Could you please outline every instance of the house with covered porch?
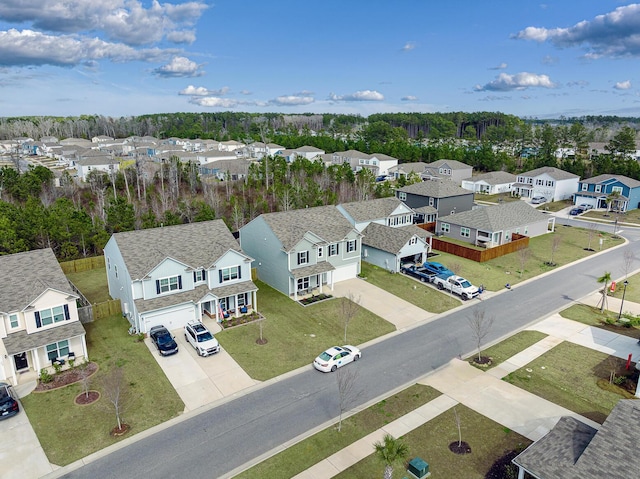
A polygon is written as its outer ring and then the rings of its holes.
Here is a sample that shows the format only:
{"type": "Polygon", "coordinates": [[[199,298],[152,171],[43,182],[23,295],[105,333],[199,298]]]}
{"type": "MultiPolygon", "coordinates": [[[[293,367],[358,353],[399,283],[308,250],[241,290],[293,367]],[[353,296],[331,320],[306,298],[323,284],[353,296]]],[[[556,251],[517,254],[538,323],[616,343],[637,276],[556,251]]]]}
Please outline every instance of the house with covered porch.
{"type": "Polygon", "coordinates": [[[87,348],[84,328],[80,321],[76,304],[77,296],[63,272],[53,252],[50,248],[0,256],[0,276],[4,279],[0,294],[0,381],[7,381],[15,385],[24,382],[36,380],[42,368],[51,370],[54,363],[63,364],[72,359],[79,360],[87,357],[87,348]]]}
{"type": "Polygon", "coordinates": [[[615,211],[624,212],[640,207],[640,181],[620,175],[604,174],[579,181],[578,189],[574,196],[574,204],[587,204],[595,208],[609,209],[615,211]]]}
{"type": "Polygon", "coordinates": [[[188,322],[209,317],[219,321],[231,314],[236,316],[257,310],[257,288],[251,279],[251,263],[253,259],[245,254],[223,220],[209,221],[113,234],[104,249],[109,292],[114,299],[120,299],[123,312],[136,332],[147,333],[151,327],[162,324],[170,330],[181,328],[188,322]]]}

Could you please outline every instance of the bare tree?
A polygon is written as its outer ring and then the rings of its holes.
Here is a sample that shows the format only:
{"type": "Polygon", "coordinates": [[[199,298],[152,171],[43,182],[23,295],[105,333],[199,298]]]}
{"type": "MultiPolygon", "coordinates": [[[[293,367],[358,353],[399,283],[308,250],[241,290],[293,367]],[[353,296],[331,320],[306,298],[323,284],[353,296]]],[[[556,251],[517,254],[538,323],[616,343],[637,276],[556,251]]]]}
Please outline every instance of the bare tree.
{"type": "Polygon", "coordinates": [[[452,262],[454,263],[450,263],[449,268],[456,276],[460,276],[462,271],[462,264],[458,262],[452,262]]]}
{"type": "Polygon", "coordinates": [[[563,237],[558,235],[554,235],[551,241],[550,249],[551,251],[551,255],[550,260],[548,263],[549,266],[555,266],[554,257],[562,242],[563,238],[563,237]]]}
{"type": "Polygon", "coordinates": [[[336,371],[340,414],[339,415],[338,432],[341,432],[343,414],[347,411],[354,405],[358,398],[362,395],[363,391],[357,387],[357,372],[355,369],[341,368],[336,371]]]}
{"type": "Polygon", "coordinates": [[[453,407],[454,419],[457,427],[459,438],[458,442],[458,446],[459,448],[462,444],[461,425],[461,420],[457,410],[455,406],[453,407]]]}
{"type": "Polygon", "coordinates": [[[89,363],[85,360],[82,364],[79,365],[78,370],[79,375],[82,388],[86,398],[88,398],[89,394],[90,387],[91,381],[91,375],[90,371],[88,367],[89,363]]]}
{"type": "Polygon", "coordinates": [[[122,422],[121,417],[126,394],[126,384],[122,368],[117,366],[113,365],[107,374],[103,378],[103,386],[104,394],[113,408],[115,412],[117,423],[117,428],[122,430],[122,422]]]}
{"type": "Polygon", "coordinates": [[[360,296],[355,296],[350,290],[346,297],[342,298],[341,305],[343,322],[344,326],[344,339],[345,345],[347,342],[347,332],[350,321],[355,317],[359,310],[360,299],[361,300],[360,296]]]}
{"type": "Polygon", "coordinates": [[[525,267],[527,263],[531,256],[531,250],[527,247],[519,250],[518,251],[518,257],[520,265],[520,269],[519,274],[520,278],[522,278],[525,267]]]}
{"type": "Polygon", "coordinates": [[[489,333],[492,327],[494,320],[494,316],[487,316],[485,310],[478,307],[473,310],[472,316],[467,319],[474,339],[475,340],[478,353],[478,363],[482,363],[481,349],[482,343],[489,333]]]}
{"type": "Polygon", "coordinates": [[[588,244],[587,251],[593,251],[592,246],[591,248],[592,241],[599,227],[597,223],[589,223],[587,227],[588,239],[588,244]]]}
{"type": "Polygon", "coordinates": [[[627,279],[630,272],[632,271],[634,262],[635,262],[636,258],[635,254],[632,249],[628,246],[625,250],[623,254],[623,269],[625,273],[625,279],[627,279]]]}

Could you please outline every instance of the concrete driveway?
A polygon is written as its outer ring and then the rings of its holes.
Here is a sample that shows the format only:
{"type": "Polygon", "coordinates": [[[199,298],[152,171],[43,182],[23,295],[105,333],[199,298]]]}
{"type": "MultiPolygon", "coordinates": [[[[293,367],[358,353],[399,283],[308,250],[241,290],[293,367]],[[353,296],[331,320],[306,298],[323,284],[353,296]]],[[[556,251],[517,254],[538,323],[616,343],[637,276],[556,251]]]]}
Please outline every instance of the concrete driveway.
{"type": "MultiPolygon", "coordinates": [[[[195,350],[185,339],[183,329],[172,330],[179,348],[179,353],[166,357],[160,356],[155,346],[148,337],[145,341],[147,345],[185,405],[185,412],[192,411],[200,407],[205,406],[223,398],[234,394],[259,382],[249,378],[249,376],[232,358],[222,347],[218,354],[206,357],[200,357],[195,350]]],[[[206,326],[215,334],[219,328],[207,322],[206,326]]]]}

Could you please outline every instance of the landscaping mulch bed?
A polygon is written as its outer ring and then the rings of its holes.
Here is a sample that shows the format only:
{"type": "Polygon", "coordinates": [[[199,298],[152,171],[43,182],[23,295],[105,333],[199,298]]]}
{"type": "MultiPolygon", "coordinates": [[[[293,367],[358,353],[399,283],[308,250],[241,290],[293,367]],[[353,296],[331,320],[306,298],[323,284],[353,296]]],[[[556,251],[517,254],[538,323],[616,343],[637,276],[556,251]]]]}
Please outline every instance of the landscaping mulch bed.
{"type": "Polygon", "coordinates": [[[74,400],[76,405],[85,405],[92,404],[100,398],[100,392],[93,390],[91,390],[86,393],[84,392],[80,393],[74,400]]]}
{"type": "Polygon", "coordinates": [[[234,327],[248,324],[264,319],[264,317],[260,315],[253,315],[249,314],[235,318],[236,317],[232,317],[225,319],[223,319],[220,324],[223,329],[228,329],[234,327]]]}
{"type": "Polygon", "coordinates": [[[472,452],[470,447],[468,443],[464,441],[458,442],[459,441],[455,441],[449,444],[449,450],[454,453],[460,455],[469,454],[472,452]]]}
{"type": "MultiPolygon", "coordinates": [[[[84,373],[80,367],[74,367],[53,375],[52,381],[45,383],[39,381],[34,391],[37,392],[44,392],[60,388],[81,381],[84,373]]],[[[93,362],[89,362],[85,367],[86,374],[89,376],[93,375],[98,369],[98,365],[93,362]]]]}
{"type": "Polygon", "coordinates": [[[326,294],[322,293],[322,294],[312,296],[307,298],[301,299],[298,301],[301,305],[305,306],[323,301],[333,298],[333,296],[331,295],[326,294]]]}

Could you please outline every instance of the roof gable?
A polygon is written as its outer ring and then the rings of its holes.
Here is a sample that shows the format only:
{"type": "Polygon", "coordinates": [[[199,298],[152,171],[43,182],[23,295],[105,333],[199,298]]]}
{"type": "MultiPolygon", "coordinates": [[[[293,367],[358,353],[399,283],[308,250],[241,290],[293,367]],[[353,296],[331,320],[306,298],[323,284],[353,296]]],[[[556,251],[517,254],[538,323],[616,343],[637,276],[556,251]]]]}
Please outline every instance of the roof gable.
{"type": "Polygon", "coordinates": [[[339,208],[343,209],[357,223],[366,221],[370,221],[383,218],[387,218],[391,216],[406,213],[406,214],[414,212],[396,197],[386,197],[377,199],[339,204],[339,208]]]}
{"type": "Polygon", "coordinates": [[[416,227],[395,228],[375,223],[370,223],[363,231],[362,245],[374,248],[394,254],[399,253],[404,246],[408,244],[411,238],[417,237],[419,241],[426,245],[426,238],[429,233],[416,227]]]}
{"type": "Polygon", "coordinates": [[[439,221],[477,229],[486,230],[493,232],[518,227],[524,225],[545,221],[548,221],[548,216],[527,204],[523,201],[507,202],[497,206],[489,206],[442,217],[439,221]]]}
{"type": "Polygon", "coordinates": [[[395,191],[398,191],[410,194],[429,197],[442,198],[454,196],[469,195],[473,195],[473,192],[462,188],[449,181],[423,181],[414,184],[405,186],[395,191]]]}
{"type": "Polygon", "coordinates": [[[550,167],[542,167],[526,172],[521,173],[519,176],[529,177],[534,178],[545,174],[557,181],[562,180],[571,179],[575,179],[579,178],[579,176],[554,167],[550,167]]]}

